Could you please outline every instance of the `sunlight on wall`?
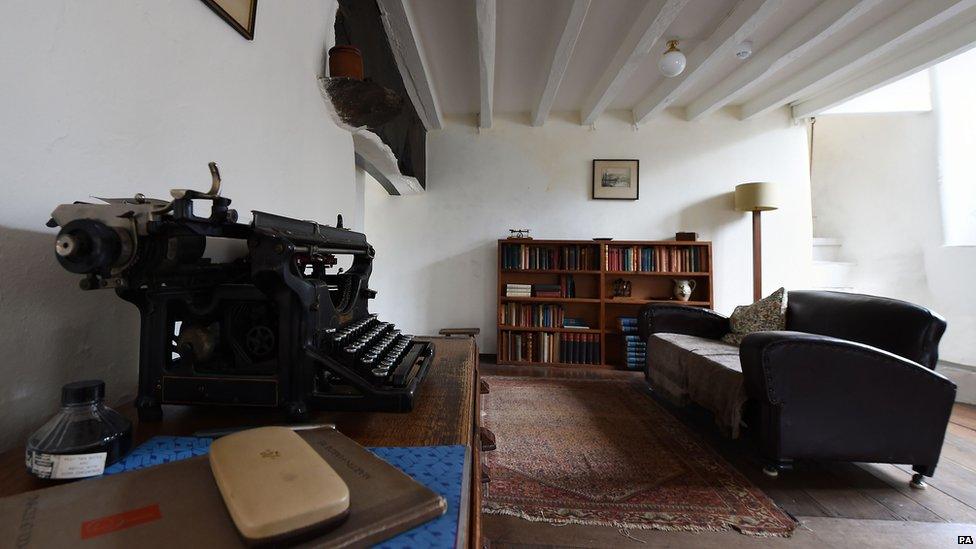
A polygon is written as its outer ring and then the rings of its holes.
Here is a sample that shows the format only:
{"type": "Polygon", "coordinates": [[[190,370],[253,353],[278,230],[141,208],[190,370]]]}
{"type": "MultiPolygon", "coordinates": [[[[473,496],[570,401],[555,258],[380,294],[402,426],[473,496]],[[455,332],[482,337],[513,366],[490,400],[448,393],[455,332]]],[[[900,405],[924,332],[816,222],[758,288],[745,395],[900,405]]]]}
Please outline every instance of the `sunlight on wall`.
{"type": "Polygon", "coordinates": [[[857,114],[903,112],[926,112],[932,110],[932,102],[929,70],[924,70],[890,84],[852,99],[820,114],[819,116],[837,114],[857,114]]]}
{"type": "Polygon", "coordinates": [[[937,65],[933,70],[933,88],[938,124],[939,166],[940,189],[942,200],[944,243],[951,246],[965,245],[970,246],[976,245],[976,146],[976,105],[973,101],[973,91],[976,87],[976,50],[971,50],[937,65]]]}

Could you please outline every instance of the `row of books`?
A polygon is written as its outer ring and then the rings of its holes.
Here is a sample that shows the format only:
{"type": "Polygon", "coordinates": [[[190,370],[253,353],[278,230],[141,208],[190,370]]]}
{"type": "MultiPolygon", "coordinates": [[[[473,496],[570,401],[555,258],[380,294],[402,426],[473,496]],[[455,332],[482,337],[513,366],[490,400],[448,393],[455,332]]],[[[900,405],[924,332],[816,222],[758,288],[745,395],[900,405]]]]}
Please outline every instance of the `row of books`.
{"type": "Polygon", "coordinates": [[[577,296],[575,282],[573,275],[560,275],[560,281],[561,297],[574,298],[577,296]]]}
{"type": "Polygon", "coordinates": [[[572,329],[590,329],[590,327],[586,321],[582,318],[568,317],[564,317],[563,322],[563,328],[572,329]]]}
{"type": "Polygon", "coordinates": [[[663,246],[648,246],[614,247],[607,247],[606,262],[608,271],[649,272],[705,272],[709,271],[707,248],[700,246],[679,247],[663,246]]]}
{"type": "Polygon", "coordinates": [[[560,282],[557,284],[541,284],[505,283],[505,297],[534,297],[571,298],[576,297],[576,287],[572,275],[560,276],[560,282]]]}
{"type": "Polygon", "coordinates": [[[617,317],[617,326],[621,333],[626,334],[638,334],[638,326],[636,317],[622,317],[617,317]]]}
{"type": "Polygon", "coordinates": [[[600,364],[600,339],[598,334],[547,333],[543,332],[530,333],[502,332],[498,348],[500,361],[552,362],[578,364],[600,364]]]}
{"type": "Polygon", "coordinates": [[[563,297],[562,286],[559,284],[532,284],[532,292],[535,297],[553,297],[558,298],[563,297]]]}
{"type": "Polygon", "coordinates": [[[532,284],[525,284],[507,283],[505,287],[505,297],[531,297],[533,292],[532,291],[532,284]]]}
{"type": "Polygon", "coordinates": [[[532,305],[516,303],[504,303],[499,310],[499,324],[507,326],[528,327],[563,327],[564,313],[562,306],[549,304],[532,305]]]}
{"type": "Polygon", "coordinates": [[[624,344],[623,355],[625,359],[626,368],[630,370],[642,370],[646,361],[646,342],[642,341],[639,335],[624,335],[624,344]]]}
{"type": "Polygon", "coordinates": [[[598,249],[593,246],[570,245],[558,247],[521,244],[506,244],[501,247],[502,263],[502,268],[509,270],[597,270],[598,249]]]}

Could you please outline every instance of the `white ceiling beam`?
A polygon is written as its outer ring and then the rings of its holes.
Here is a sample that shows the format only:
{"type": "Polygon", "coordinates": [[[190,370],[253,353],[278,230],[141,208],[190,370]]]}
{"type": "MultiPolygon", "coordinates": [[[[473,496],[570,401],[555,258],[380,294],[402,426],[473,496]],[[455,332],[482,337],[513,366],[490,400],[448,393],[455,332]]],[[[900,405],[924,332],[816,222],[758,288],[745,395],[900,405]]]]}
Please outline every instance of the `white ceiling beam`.
{"type": "Polygon", "coordinates": [[[411,10],[404,0],[377,0],[387,37],[405,87],[419,117],[427,130],[441,129],[443,125],[443,116],[431,77],[425,53],[419,41],[411,10]]]}
{"type": "Polygon", "coordinates": [[[739,68],[716,85],[710,88],[689,104],[686,109],[686,120],[697,120],[714,112],[754,89],[770,77],[796,61],[815,47],[825,42],[871,9],[886,0],[825,0],[803,16],[768,45],[753,56],[739,68]]]}
{"type": "Polygon", "coordinates": [[[793,116],[798,119],[813,116],[863,94],[870,92],[932,66],[966,51],[976,46],[976,21],[971,20],[963,25],[956,25],[954,30],[941,30],[933,40],[917,46],[913,46],[888,63],[841,84],[831,87],[828,91],[809,100],[798,103],[792,107],[793,116]]]}
{"type": "Polygon", "coordinates": [[[657,10],[655,2],[647,2],[621,43],[606,69],[587,98],[581,111],[581,124],[586,125],[592,124],[618,94],[634,72],[677,16],[689,0],[667,0],[663,7],[657,10]]]}
{"type": "Polygon", "coordinates": [[[671,78],[666,78],[633,108],[634,123],[640,124],[661,113],[684,93],[712,68],[722,62],[731,63],[734,58],[732,49],[753,34],[777,9],[783,5],[784,0],[740,0],[734,9],[723,21],[707,40],[695,48],[687,58],[687,68],[681,75],[671,78]]]}
{"type": "Polygon", "coordinates": [[[745,120],[766,113],[796,100],[803,100],[869,66],[885,55],[897,50],[900,46],[926,38],[935,28],[976,4],[976,0],[915,0],[878,24],[867,30],[840,48],[820,59],[787,80],[765,91],[742,106],[741,118],[745,120]]]}
{"type": "Polygon", "coordinates": [[[475,0],[477,31],[478,54],[480,81],[480,101],[479,128],[491,128],[493,115],[493,102],[496,34],[496,0],[475,0]]]}
{"type": "Polygon", "coordinates": [[[554,50],[544,90],[531,114],[532,126],[542,126],[545,122],[551,109],[559,87],[563,79],[582,28],[591,0],[573,0],[569,13],[563,26],[563,30],[554,50]]]}

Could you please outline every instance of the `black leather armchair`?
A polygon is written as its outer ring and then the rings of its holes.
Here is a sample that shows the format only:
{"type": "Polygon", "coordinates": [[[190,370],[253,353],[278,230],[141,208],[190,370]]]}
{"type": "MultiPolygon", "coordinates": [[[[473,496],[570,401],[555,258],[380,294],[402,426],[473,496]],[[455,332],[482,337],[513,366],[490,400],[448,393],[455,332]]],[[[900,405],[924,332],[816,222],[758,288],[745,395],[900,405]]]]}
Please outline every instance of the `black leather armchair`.
{"type": "MultiPolygon", "coordinates": [[[[820,459],[911,464],[916,474],[911,481],[914,487],[924,487],[923,476],[934,475],[956,394],[956,385],[934,371],[938,358],[938,344],[946,328],[945,320],[923,307],[892,299],[836,292],[789,291],[785,331],[755,333],[745,337],[739,351],[747,396],[759,411],[752,429],[757,432],[762,455],[771,463],[766,472],[774,475],[797,459],[820,459]]],[[[666,305],[644,307],[639,325],[644,339],[657,332],[674,332],[716,339],[728,331],[728,319],[712,311],[666,305]]]]}

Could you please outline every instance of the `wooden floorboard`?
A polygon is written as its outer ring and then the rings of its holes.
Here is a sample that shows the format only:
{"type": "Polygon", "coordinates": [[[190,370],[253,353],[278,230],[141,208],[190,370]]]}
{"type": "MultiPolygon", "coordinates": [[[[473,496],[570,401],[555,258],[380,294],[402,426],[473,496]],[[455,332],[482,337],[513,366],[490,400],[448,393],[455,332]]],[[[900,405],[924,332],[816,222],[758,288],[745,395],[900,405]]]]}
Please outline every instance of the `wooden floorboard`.
{"type": "MultiPolygon", "coordinates": [[[[889,484],[856,464],[850,463],[831,463],[826,465],[834,475],[847,485],[857,489],[860,494],[875,501],[884,507],[898,520],[929,522],[943,522],[947,520],[911,497],[895,489],[889,484]]],[[[897,480],[904,484],[903,476],[897,480]]]]}
{"type": "MultiPolygon", "coordinates": [[[[864,493],[860,486],[864,483],[860,479],[845,479],[834,474],[827,465],[819,463],[808,463],[797,465],[809,471],[801,489],[828,511],[829,516],[837,518],[889,520],[902,520],[896,514],[869,495],[864,493]]],[[[854,475],[861,476],[863,472],[854,475]]],[[[791,475],[788,471],[785,475],[791,475]]]]}
{"type": "Polygon", "coordinates": [[[911,489],[905,480],[907,472],[892,464],[857,464],[857,466],[889,485],[891,489],[909,498],[938,516],[943,520],[953,522],[965,522],[976,523],[976,510],[970,505],[934,487],[924,490],[911,489]]]}
{"type": "Polygon", "coordinates": [[[957,425],[963,426],[976,431],[976,406],[958,403],[954,407],[951,422],[957,425]]]}
{"type": "MultiPolygon", "coordinates": [[[[895,546],[940,547],[956,545],[957,535],[976,535],[976,406],[957,404],[954,409],[938,469],[925,491],[909,488],[911,466],[883,464],[804,462],[775,479],[762,474],[762,463],[752,441],[745,439],[733,441],[721,436],[707,415],[692,408],[677,409],[662,403],[708,445],[801,523],[793,538],[757,538],[735,533],[713,532],[699,533],[646,531],[572,525],[561,526],[531,522],[512,517],[485,515],[485,535],[494,547],[791,547],[882,547],[895,546]]],[[[524,375],[554,377],[616,378],[629,377],[642,385],[642,375],[623,371],[549,369],[521,366],[483,365],[482,372],[491,375],[524,375]]]]}

